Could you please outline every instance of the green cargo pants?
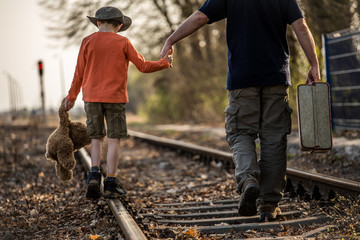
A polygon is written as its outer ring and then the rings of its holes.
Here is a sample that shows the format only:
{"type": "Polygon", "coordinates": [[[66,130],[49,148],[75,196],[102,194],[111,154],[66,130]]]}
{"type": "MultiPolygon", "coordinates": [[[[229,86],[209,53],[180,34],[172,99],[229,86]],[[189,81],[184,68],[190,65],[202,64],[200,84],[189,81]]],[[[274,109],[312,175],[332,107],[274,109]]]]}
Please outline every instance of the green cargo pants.
{"type": "Polygon", "coordinates": [[[225,110],[225,125],[228,143],[233,153],[233,159],[235,167],[235,176],[237,183],[237,188],[240,194],[244,182],[250,178],[254,178],[259,182],[260,188],[260,195],[259,200],[274,203],[278,203],[282,197],[285,185],[287,136],[291,131],[291,109],[288,104],[288,86],[267,86],[265,87],[252,87],[234,90],[229,91],[229,104],[225,110]],[[255,139],[260,138],[260,149],[259,160],[257,153],[255,139]]]}

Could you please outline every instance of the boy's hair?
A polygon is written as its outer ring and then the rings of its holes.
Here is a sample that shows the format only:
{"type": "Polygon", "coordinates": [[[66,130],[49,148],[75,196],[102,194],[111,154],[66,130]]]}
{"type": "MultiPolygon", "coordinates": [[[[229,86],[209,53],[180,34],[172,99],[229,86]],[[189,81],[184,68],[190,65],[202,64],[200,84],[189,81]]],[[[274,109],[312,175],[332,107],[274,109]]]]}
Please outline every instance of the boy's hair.
{"type": "Polygon", "coordinates": [[[99,20],[102,24],[106,23],[110,24],[114,27],[116,28],[117,27],[121,24],[119,21],[115,20],[99,20]]]}

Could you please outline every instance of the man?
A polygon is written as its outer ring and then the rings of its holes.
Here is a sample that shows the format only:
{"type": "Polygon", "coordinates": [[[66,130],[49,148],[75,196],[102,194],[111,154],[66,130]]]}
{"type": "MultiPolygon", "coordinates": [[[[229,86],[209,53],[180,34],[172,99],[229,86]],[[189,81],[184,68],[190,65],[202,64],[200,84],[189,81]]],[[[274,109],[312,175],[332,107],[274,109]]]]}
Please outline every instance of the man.
{"type": "Polygon", "coordinates": [[[307,84],[320,80],[319,66],[316,54],[314,41],[296,0],[207,0],[202,6],[187,19],[180,26],[167,40],[160,55],[165,56],[175,43],[191,34],[203,26],[227,18],[228,67],[227,88],[229,92],[229,104],[225,111],[226,115],[225,122],[227,140],[232,151],[238,191],[241,195],[238,211],[240,215],[247,216],[255,215],[259,211],[261,220],[275,220],[281,213],[278,204],[283,194],[285,184],[287,136],[291,131],[291,120],[290,116],[292,111],[288,105],[288,86],[290,86],[289,53],[286,37],[287,24],[291,25],[310,64],[310,69],[306,80],[307,84]],[[257,158],[255,142],[256,137],[260,139],[261,152],[259,162],[257,158]],[[257,200],[259,205],[257,210],[257,200]]]}

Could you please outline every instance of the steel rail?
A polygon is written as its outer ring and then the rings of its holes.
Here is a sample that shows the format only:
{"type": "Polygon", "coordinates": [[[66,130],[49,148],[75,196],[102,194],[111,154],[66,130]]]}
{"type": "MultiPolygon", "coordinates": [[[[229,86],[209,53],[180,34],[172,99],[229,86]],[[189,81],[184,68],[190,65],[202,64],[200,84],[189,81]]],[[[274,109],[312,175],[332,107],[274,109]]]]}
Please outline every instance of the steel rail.
{"type": "MultiPolygon", "coordinates": [[[[125,236],[126,240],[148,240],[144,234],[135,221],[126,209],[119,199],[115,198],[116,199],[106,199],[107,203],[112,211],[125,236]]],[[[86,150],[83,148],[76,152],[76,153],[82,164],[87,172],[90,171],[91,164],[91,160],[89,155],[86,150]]],[[[101,187],[103,190],[103,183],[101,187]]]]}
{"type": "MultiPolygon", "coordinates": [[[[358,182],[335,177],[329,176],[324,174],[307,172],[292,168],[288,167],[286,171],[288,178],[298,180],[302,182],[306,187],[311,188],[315,186],[320,187],[320,190],[323,195],[328,194],[328,191],[332,190],[340,194],[356,195],[360,193],[360,183],[358,182]]],[[[225,166],[233,166],[232,157],[231,153],[213,149],[196,145],[191,143],[187,143],[175,140],[169,139],[135,131],[128,130],[129,135],[136,139],[148,142],[165,147],[176,149],[207,157],[214,158],[221,161],[224,161],[225,166]]]]}

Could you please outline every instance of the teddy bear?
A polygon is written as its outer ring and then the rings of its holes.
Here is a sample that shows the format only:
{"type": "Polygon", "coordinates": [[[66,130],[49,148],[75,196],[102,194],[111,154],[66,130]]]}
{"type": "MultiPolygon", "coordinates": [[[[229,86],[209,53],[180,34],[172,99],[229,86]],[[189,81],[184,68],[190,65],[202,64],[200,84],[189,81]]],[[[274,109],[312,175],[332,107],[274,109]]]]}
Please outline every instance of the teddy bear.
{"type": "Polygon", "coordinates": [[[73,170],[76,164],[76,161],[74,157],[74,151],[75,151],[91,143],[91,138],[87,133],[87,129],[86,125],[80,122],[75,122],[70,120],[69,113],[65,110],[64,99],[60,106],[58,111],[59,115],[59,126],[49,137],[46,144],[46,152],[45,157],[49,160],[55,161],[56,176],[64,182],[69,181],[73,178],[73,170]]]}

